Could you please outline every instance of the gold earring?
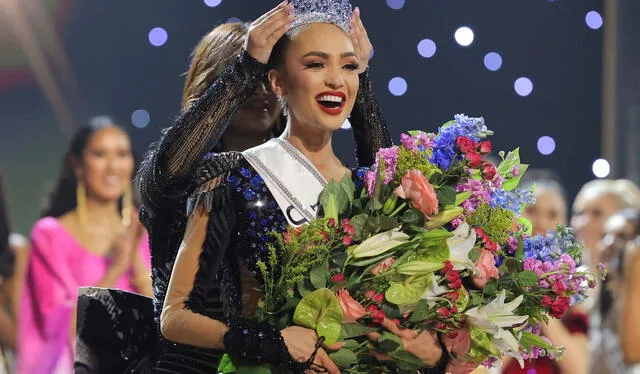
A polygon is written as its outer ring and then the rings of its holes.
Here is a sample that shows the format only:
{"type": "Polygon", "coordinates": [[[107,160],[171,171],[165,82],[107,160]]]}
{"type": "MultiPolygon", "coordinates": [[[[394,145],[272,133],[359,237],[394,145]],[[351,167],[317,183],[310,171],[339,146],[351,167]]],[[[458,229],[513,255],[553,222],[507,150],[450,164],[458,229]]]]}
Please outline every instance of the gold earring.
{"type": "Polygon", "coordinates": [[[87,204],[86,189],[84,183],[78,180],[76,188],[76,212],[78,216],[79,220],[83,225],[86,224],[86,216],[87,204]]]}
{"type": "Polygon", "coordinates": [[[129,183],[125,188],[122,198],[122,208],[121,212],[122,218],[122,222],[123,226],[128,227],[131,223],[131,216],[133,208],[133,196],[132,187],[129,183]]]}

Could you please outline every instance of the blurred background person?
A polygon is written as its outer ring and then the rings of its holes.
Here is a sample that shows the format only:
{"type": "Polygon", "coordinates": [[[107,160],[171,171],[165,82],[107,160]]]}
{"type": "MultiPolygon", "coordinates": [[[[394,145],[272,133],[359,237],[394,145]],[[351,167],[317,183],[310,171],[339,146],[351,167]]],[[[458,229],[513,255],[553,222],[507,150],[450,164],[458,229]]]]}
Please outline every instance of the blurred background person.
{"type": "Polygon", "coordinates": [[[58,180],[40,220],[35,224],[31,234],[32,247],[29,256],[19,320],[18,351],[18,372],[27,374],[50,373],[69,373],[73,371],[75,331],[75,308],[79,286],[112,287],[151,295],[150,262],[147,235],[138,220],[133,201],[131,183],[134,171],[134,159],[128,135],[108,117],[97,117],[75,133],[71,140],[58,180]]]}
{"type": "Polygon", "coordinates": [[[640,310],[638,302],[640,298],[640,282],[636,239],[640,233],[639,228],[640,218],[638,209],[627,208],[611,215],[604,223],[604,234],[599,244],[598,249],[602,256],[602,260],[607,266],[607,278],[600,289],[599,296],[598,309],[593,313],[594,319],[598,322],[597,329],[593,334],[593,357],[591,373],[640,373],[640,350],[637,345],[640,340],[640,310]]]}

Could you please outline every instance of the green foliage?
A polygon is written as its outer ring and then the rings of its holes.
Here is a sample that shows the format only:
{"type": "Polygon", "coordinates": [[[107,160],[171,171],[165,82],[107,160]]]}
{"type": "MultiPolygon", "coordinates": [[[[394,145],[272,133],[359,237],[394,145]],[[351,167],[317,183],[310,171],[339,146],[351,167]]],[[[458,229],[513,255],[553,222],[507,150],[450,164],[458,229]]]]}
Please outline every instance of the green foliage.
{"type": "Polygon", "coordinates": [[[488,204],[481,204],[473,214],[467,217],[467,222],[472,226],[482,228],[487,234],[493,242],[500,243],[505,243],[509,236],[509,232],[512,231],[513,222],[515,215],[512,211],[498,207],[493,208],[488,204]]]}
{"type": "Polygon", "coordinates": [[[431,155],[432,151],[430,150],[421,151],[415,153],[409,150],[404,147],[400,147],[398,156],[395,179],[398,183],[408,170],[413,169],[418,169],[424,174],[427,179],[430,179],[433,174],[438,173],[442,174],[442,171],[435,165],[430,162],[431,155]]]}
{"type": "Polygon", "coordinates": [[[324,336],[326,344],[330,345],[336,342],[340,336],[343,317],[343,312],[337,299],[331,290],[324,288],[312,292],[304,297],[297,306],[294,313],[293,320],[295,324],[316,330],[319,336],[324,336]]]}

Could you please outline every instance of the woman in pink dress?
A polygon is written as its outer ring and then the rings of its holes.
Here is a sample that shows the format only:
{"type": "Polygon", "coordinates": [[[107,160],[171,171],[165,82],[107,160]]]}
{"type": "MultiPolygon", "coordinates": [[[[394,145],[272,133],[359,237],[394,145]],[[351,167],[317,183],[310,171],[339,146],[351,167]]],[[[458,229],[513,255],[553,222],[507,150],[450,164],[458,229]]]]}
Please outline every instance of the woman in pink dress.
{"type": "Polygon", "coordinates": [[[18,339],[18,372],[27,374],[72,373],[75,337],[76,305],[79,287],[90,286],[119,288],[151,296],[150,263],[147,235],[138,220],[132,201],[130,184],[133,177],[134,161],[129,136],[106,117],[98,117],[75,134],[71,141],[58,183],[40,220],[36,222],[31,235],[32,244],[22,297],[18,339]]]}

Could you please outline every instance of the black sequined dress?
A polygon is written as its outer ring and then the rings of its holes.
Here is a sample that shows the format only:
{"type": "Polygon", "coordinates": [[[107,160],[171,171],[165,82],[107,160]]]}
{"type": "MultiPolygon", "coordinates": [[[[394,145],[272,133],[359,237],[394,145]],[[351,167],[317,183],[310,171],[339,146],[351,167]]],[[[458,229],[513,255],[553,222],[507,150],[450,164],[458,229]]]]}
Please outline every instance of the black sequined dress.
{"type": "MultiPolygon", "coordinates": [[[[176,255],[184,235],[190,210],[189,201],[206,201],[211,208],[204,243],[194,284],[184,307],[194,312],[224,322],[243,314],[241,271],[246,267],[249,271],[264,252],[268,231],[283,231],[287,224],[282,212],[260,176],[239,153],[206,154],[218,141],[238,109],[265,77],[266,67],[249,56],[245,51],[227,68],[194,106],[184,113],[147,155],[139,173],[140,190],[143,201],[141,218],[149,233],[152,256],[153,304],[146,298],[116,290],[88,289],[81,292],[78,307],[78,339],[75,368],[78,373],[156,372],[161,373],[214,373],[221,355],[219,351],[174,343],[165,339],[160,332],[160,317],[176,255]],[[202,189],[214,180],[216,188],[202,189]]],[[[374,99],[371,84],[365,72],[360,77],[360,91],[350,118],[356,145],[356,157],[361,166],[372,165],[377,149],[391,145],[390,137],[374,99]]],[[[263,358],[254,352],[252,359],[259,361],[263,358]]],[[[258,331],[244,328],[243,333],[258,331]]],[[[259,330],[255,339],[263,338],[259,330]]]]}

